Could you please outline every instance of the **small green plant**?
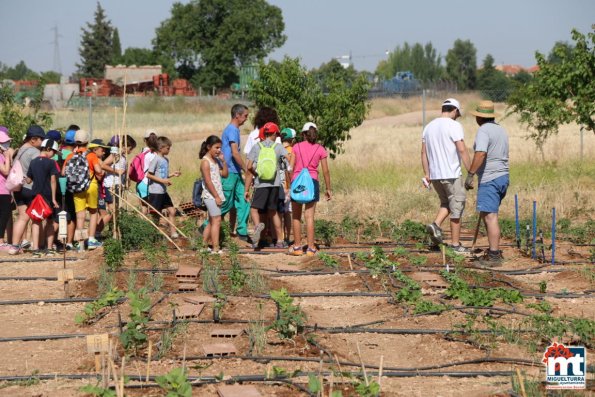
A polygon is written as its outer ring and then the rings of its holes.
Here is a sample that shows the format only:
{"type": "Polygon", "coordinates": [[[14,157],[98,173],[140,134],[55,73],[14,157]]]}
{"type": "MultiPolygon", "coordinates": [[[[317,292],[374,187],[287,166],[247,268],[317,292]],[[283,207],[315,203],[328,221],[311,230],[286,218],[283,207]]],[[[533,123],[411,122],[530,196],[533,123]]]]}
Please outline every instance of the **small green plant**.
{"type": "Polygon", "coordinates": [[[305,323],[306,316],[299,306],[293,305],[293,298],[289,296],[285,288],[281,288],[283,289],[270,291],[270,296],[276,304],[278,309],[278,317],[268,329],[274,329],[282,339],[291,339],[299,333],[303,331],[303,327],[305,323]]]}
{"type": "Polygon", "coordinates": [[[124,261],[124,250],[121,241],[111,238],[109,238],[104,241],[103,245],[104,251],[103,250],[105,262],[108,268],[113,271],[119,269],[123,265],[124,261]]]}
{"type": "Polygon", "coordinates": [[[165,268],[169,268],[170,259],[167,252],[167,246],[161,241],[155,244],[144,246],[142,250],[145,258],[153,270],[165,268]]]}
{"type": "Polygon", "coordinates": [[[410,263],[415,266],[422,266],[426,264],[427,262],[428,257],[422,255],[418,255],[414,256],[415,255],[410,255],[409,258],[410,263]]]}
{"type": "Polygon", "coordinates": [[[327,267],[329,267],[334,269],[338,268],[339,264],[337,259],[325,253],[319,253],[318,258],[327,267]]]}
{"type": "Polygon", "coordinates": [[[116,397],[117,395],[115,391],[110,389],[111,388],[105,388],[98,385],[87,385],[85,386],[80,388],[79,390],[84,393],[89,394],[96,397],[116,397]]]}
{"type": "Polygon", "coordinates": [[[153,245],[163,239],[162,235],[160,233],[151,223],[131,212],[121,209],[118,216],[122,247],[127,252],[140,247],[144,247],[153,245]]]}
{"type": "Polygon", "coordinates": [[[247,276],[245,285],[246,285],[248,291],[253,294],[260,294],[264,293],[269,290],[267,280],[257,268],[253,267],[248,273],[247,276]]]}
{"type": "Polygon", "coordinates": [[[308,377],[308,391],[312,394],[318,395],[322,390],[323,386],[320,381],[319,377],[314,374],[309,374],[308,377]]]}
{"type": "Polygon", "coordinates": [[[355,384],[355,390],[358,396],[365,397],[377,397],[380,391],[380,385],[374,381],[369,381],[367,385],[366,382],[362,381],[355,384]]]}
{"type": "Polygon", "coordinates": [[[259,319],[256,321],[250,321],[248,329],[248,333],[250,348],[250,355],[260,355],[264,352],[267,342],[267,336],[266,334],[267,328],[264,323],[264,316],[263,307],[261,303],[258,304],[259,319]]]}
{"type": "Polygon", "coordinates": [[[137,274],[136,269],[129,269],[128,273],[127,284],[127,289],[128,291],[132,291],[136,289],[137,279],[137,274]]]}
{"type": "Polygon", "coordinates": [[[425,225],[421,223],[414,221],[409,220],[405,220],[396,228],[393,233],[393,237],[396,241],[401,242],[413,241],[424,242],[427,240],[427,235],[425,229],[425,225]]]}
{"type": "Polygon", "coordinates": [[[465,258],[463,255],[456,253],[453,249],[449,247],[445,247],[445,256],[449,262],[450,262],[456,265],[461,265],[465,262],[465,258]]]}
{"type": "Polygon", "coordinates": [[[115,273],[109,271],[105,265],[101,265],[99,269],[98,284],[97,282],[98,291],[98,295],[101,296],[107,293],[115,288],[115,273]]]}
{"type": "Polygon", "coordinates": [[[424,299],[420,299],[415,303],[414,314],[439,314],[448,308],[444,305],[440,304],[436,304],[430,301],[424,299]]]}
{"type": "Polygon", "coordinates": [[[244,287],[247,278],[247,274],[243,270],[238,262],[236,261],[232,263],[231,271],[228,274],[228,279],[231,284],[230,286],[232,293],[237,293],[241,291],[244,287]]]}
{"type": "Polygon", "coordinates": [[[541,302],[534,304],[527,304],[527,308],[532,308],[539,311],[543,313],[551,313],[552,309],[551,305],[546,301],[541,301],[541,302]]]}
{"type": "Polygon", "coordinates": [[[156,377],[155,380],[162,389],[167,392],[166,397],[192,397],[192,386],[188,380],[184,368],[175,368],[165,375],[156,377]]]}
{"type": "Polygon", "coordinates": [[[205,262],[201,273],[202,275],[203,290],[211,294],[219,293],[222,289],[220,278],[220,269],[221,267],[219,263],[214,264],[209,261],[205,262]]]}
{"type": "Polygon", "coordinates": [[[173,345],[175,338],[187,332],[188,322],[183,321],[181,322],[176,322],[172,324],[161,334],[159,346],[157,352],[157,359],[162,359],[171,349],[173,345]]]}
{"type": "Polygon", "coordinates": [[[23,379],[11,381],[4,382],[0,383],[0,389],[1,389],[13,386],[28,387],[36,385],[40,383],[40,379],[37,375],[39,374],[39,370],[34,370],[29,377],[23,379]]]}
{"type": "Polygon", "coordinates": [[[393,250],[393,255],[397,256],[398,257],[406,257],[408,254],[409,253],[407,249],[403,247],[399,246],[393,250]]]}
{"type": "Polygon", "coordinates": [[[143,288],[136,291],[129,291],[126,296],[127,296],[130,308],[130,318],[126,325],[125,329],[120,335],[120,340],[122,344],[127,351],[133,349],[135,350],[146,342],[148,337],[146,331],[146,327],[149,320],[148,313],[151,307],[151,301],[145,288],[143,288]]]}
{"type": "Polygon", "coordinates": [[[75,317],[75,323],[80,324],[89,323],[93,319],[94,319],[101,310],[106,307],[115,305],[118,301],[118,300],[124,296],[124,293],[116,288],[113,288],[94,301],[86,304],[84,308],[82,313],[77,314],[75,317]]]}
{"type": "Polygon", "coordinates": [[[342,220],[339,226],[341,231],[341,235],[351,241],[355,241],[357,235],[358,229],[362,226],[360,222],[346,214],[342,220]]]}
{"type": "Polygon", "coordinates": [[[546,293],[547,289],[547,281],[544,280],[539,283],[539,289],[542,294],[546,293]]]}
{"type": "Polygon", "coordinates": [[[331,247],[333,243],[337,236],[337,226],[334,222],[326,220],[321,219],[317,219],[314,226],[315,228],[315,234],[322,242],[326,247],[331,247]]]}
{"type": "Polygon", "coordinates": [[[369,269],[372,276],[377,276],[385,272],[390,269],[395,269],[398,264],[390,261],[381,247],[372,247],[370,254],[364,257],[364,265],[369,269]]]}
{"type": "Polygon", "coordinates": [[[397,302],[403,302],[414,303],[421,298],[421,288],[419,284],[412,279],[408,277],[403,273],[399,270],[395,270],[392,274],[394,278],[405,285],[396,293],[394,297],[397,302]]]}
{"type": "Polygon", "coordinates": [[[150,273],[147,279],[146,288],[147,288],[149,292],[157,292],[161,290],[164,284],[164,277],[162,273],[157,272],[154,272],[150,273]]]}
{"type": "Polygon", "coordinates": [[[521,371],[522,377],[522,381],[523,385],[521,388],[521,383],[519,378],[513,373],[511,376],[511,382],[514,393],[519,396],[524,395],[532,397],[539,397],[543,396],[541,385],[541,380],[537,380],[529,379],[525,371],[521,371]]]}
{"type": "Polygon", "coordinates": [[[522,302],[523,298],[519,291],[500,288],[485,289],[483,288],[471,288],[466,282],[456,275],[451,272],[442,271],[441,274],[450,284],[445,293],[446,297],[453,299],[460,299],[463,304],[467,306],[492,306],[496,299],[500,298],[505,303],[517,303],[522,302]]]}

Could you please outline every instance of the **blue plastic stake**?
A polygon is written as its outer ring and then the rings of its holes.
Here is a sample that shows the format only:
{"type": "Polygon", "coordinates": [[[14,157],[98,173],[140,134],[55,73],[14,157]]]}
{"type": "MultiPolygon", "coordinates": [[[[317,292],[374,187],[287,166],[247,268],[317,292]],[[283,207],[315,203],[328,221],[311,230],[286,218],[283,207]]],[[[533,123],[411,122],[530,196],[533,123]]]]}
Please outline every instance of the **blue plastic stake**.
{"type": "Polygon", "coordinates": [[[554,206],[552,209],[552,249],[551,264],[554,265],[555,263],[556,240],[556,210],[554,206]]]}
{"type": "Polygon", "coordinates": [[[520,235],[520,226],[519,217],[518,200],[518,196],[519,195],[515,194],[515,212],[516,240],[517,248],[520,249],[520,244],[521,240],[520,235]]]}
{"type": "Polygon", "coordinates": [[[536,210],[537,204],[536,206],[536,201],[533,201],[533,224],[532,253],[532,258],[535,259],[536,257],[536,244],[537,224],[537,219],[536,210]]]}

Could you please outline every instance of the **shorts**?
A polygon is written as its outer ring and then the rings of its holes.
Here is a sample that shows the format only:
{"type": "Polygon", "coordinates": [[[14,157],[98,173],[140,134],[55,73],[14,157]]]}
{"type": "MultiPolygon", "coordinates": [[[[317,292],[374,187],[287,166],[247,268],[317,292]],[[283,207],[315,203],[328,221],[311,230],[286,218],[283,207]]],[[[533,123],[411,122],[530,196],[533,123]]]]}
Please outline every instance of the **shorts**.
{"type": "Polygon", "coordinates": [[[493,180],[479,184],[478,188],[476,208],[478,212],[494,213],[498,213],[501,202],[506,195],[509,184],[509,175],[503,175],[493,180]]]}
{"type": "MultiPolygon", "coordinates": [[[[313,179],[314,191],[314,199],[309,203],[314,203],[319,202],[320,198],[320,194],[319,181],[315,179],[313,179]]],[[[293,202],[294,202],[294,200],[290,200],[293,202]]]]}
{"type": "Polygon", "coordinates": [[[457,219],[461,218],[465,206],[466,196],[466,192],[462,178],[462,175],[459,178],[453,179],[432,180],[431,182],[440,199],[440,207],[449,209],[451,219],[457,219]]]}
{"type": "Polygon", "coordinates": [[[57,198],[57,200],[59,207],[54,209],[53,215],[53,219],[57,224],[59,220],[59,213],[65,210],[67,222],[74,221],[76,218],[76,214],[74,210],[74,206],[72,200],[72,193],[70,193],[70,202],[69,204],[66,195],[63,199],[62,197],[57,198]]]}
{"type": "MultiPolygon", "coordinates": [[[[104,187],[104,197],[102,198],[100,197],[98,201],[98,208],[104,210],[108,209],[107,208],[107,204],[112,204],[114,201],[114,197],[111,192],[110,190],[111,188],[104,187]]],[[[115,193],[119,195],[120,188],[119,184],[113,187],[115,193]]]]}
{"type": "Polygon", "coordinates": [[[168,193],[157,194],[153,193],[149,193],[148,200],[147,200],[150,205],[160,212],[164,209],[173,207],[173,203],[168,193]]]}
{"type": "Polygon", "coordinates": [[[88,189],[86,191],[73,194],[74,207],[76,213],[84,211],[88,208],[89,209],[94,210],[98,208],[98,183],[94,178],[90,184],[88,189]]]}
{"type": "Polygon", "coordinates": [[[24,187],[19,191],[15,191],[13,194],[14,199],[17,206],[21,206],[24,205],[28,207],[31,203],[34,197],[33,193],[31,189],[25,188],[24,187]]]}
{"type": "Polygon", "coordinates": [[[64,209],[67,213],[68,220],[73,220],[73,222],[76,218],[76,212],[74,204],[74,196],[72,192],[67,191],[64,197],[64,209]]]}
{"type": "Polygon", "coordinates": [[[278,207],[279,193],[279,189],[278,185],[273,187],[263,187],[255,189],[254,194],[251,205],[251,208],[259,209],[260,210],[277,211],[278,207]]]}
{"type": "Polygon", "coordinates": [[[286,199],[285,190],[282,186],[280,187],[279,188],[279,193],[277,210],[280,214],[284,214],[286,211],[286,199]]]}
{"type": "Polygon", "coordinates": [[[149,194],[148,189],[148,185],[142,182],[138,182],[136,186],[136,192],[138,196],[142,199],[146,201],[147,198],[149,194]]]}
{"type": "Polygon", "coordinates": [[[208,215],[211,217],[221,216],[221,207],[219,207],[214,199],[205,198],[204,200],[203,198],[203,202],[207,209],[208,215]]]}

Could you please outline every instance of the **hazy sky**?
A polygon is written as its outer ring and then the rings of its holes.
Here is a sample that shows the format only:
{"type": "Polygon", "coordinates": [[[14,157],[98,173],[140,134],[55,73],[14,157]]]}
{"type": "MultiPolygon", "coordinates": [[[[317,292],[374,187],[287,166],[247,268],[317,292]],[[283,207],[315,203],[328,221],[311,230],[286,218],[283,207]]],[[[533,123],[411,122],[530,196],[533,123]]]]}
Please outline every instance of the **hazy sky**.
{"type": "MultiPolygon", "coordinates": [[[[472,40],[477,49],[478,65],[489,52],[498,64],[534,65],[534,51],[548,52],[556,41],[571,41],[570,31],[574,27],[587,34],[595,22],[595,0],[503,0],[490,2],[454,0],[447,1],[427,0],[400,1],[392,0],[268,0],[282,9],[287,39],[285,45],[270,56],[274,59],[280,59],[285,55],[300,57],[309,68],[316,67],[334,57],[351,54],[355,69],[374,71],[378,62],[386,58],[385,51],[407,42],[411,43],[431,41],[443,58],[456,39],[472,40]]],[[[93,20],[96,0],[0,0],[0,62],[12,66],[22,60],[34,71],[52,70],[54,63],[53,27],[58,26],[60,56],[63,73],[68,75],[75,71],[79,59],[78,48],[80,41],[81,27],[93,20]]],[[[169,17],[173,0],[101,0],[100,2],[112,24],[119,29],[122,47],[151,47],[151,41],[160,22],[169,17]]],[[[258,21],[254,21],[254,28],[258,29],[258,21]]]]}

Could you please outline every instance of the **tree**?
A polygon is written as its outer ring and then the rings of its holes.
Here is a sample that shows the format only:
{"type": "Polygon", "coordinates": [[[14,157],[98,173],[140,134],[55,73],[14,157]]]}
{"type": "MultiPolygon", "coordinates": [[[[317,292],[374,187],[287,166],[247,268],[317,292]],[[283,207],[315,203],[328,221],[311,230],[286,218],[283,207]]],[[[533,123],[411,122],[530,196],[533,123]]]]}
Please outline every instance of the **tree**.
{"type": "Polygon", "coordinates": [[[364,75],[357,76],[350,84],[345,84],[343,77],[337,70],[327,73],[324,81],[328,89],[324,93],[322,87],[313,74],[308,72],[300,63],[299,59],[294,59],[286,57],[281,63],[272,61],[267,64],[261,63],[259,69],[259,78],[252,83],[250,95],[257,107],[269,106],[277,110],[282,127],[291,127],[298,130],[306,121],[311,121],[317,124],[319,128],[319,140],[330,152],[332,158],[343,151],[343,143],[350,138],[350,130],[362,123],[369,108],[367,100],[369,85],[364,75]]]}
{"type": "Polygon", "coordinates": [[[118,28],[114,28],[112,36],[112,61],[111,63],[115,65],[119,64],[121,61],[122,56],[122,52],[118,28]]]}
{"type": "Polygon", "coordinates": [[[533,79],[533,75],[525,70],[521,70],[511,78],[514,87],[517,87],[522,86],[528,83],[533,79]]]}
{"type": "Polygon", "coordinates": [[[574,29],[572,35],[575,45],[571,53],[567,52],[563,46],[555,46],[553,50],[560,62],[549,62],[543,54],[536,52],[536,58],[539,68],[530,82],[518,88],[509,99],[510,112],[519,114],[520,120],[531,128],[528,138],[533,139],[540,150],[550,135],[557,134],[559,125],[574,122],[583,128],[595,132],[595,73],[595,30],[585,35],[574,29]]]}
{"type": "Polygon", "coordinates": [[[57,72],[53,71],[45,71],[47,72],[42,72],[40,75],[40,83],[41,85],[50,84],[56,84],[60,83],[60,79],[61,75],[57,72]]]}
{"type": "Polygon", "coordinates": [[[318,69],[313,69],[311,72],[313,78],[322,88],[324,92],[328,92],[328,85],[327,81],[338,79],[347,85],[351,85],[358,77],[358,73],[351,65],[345,69],[337,59],[333,59],[327,63],[322,64],[318,69]]]}
{"type": "Polygon", "coordinates": [[[431,42],[426,43],[424,47],[418,42],[411,47],[406,41],[402,47],[398,46],[389,54],[388,60],[379,62],[376,70],[376,74],[385,79],[389,79],[395,76],[398,71],[412,71],[417,79],[421,81],[432,81],[439,80],[443,75],[443,68],[441,64],[441,57],[436,51],[431,42]]]}
{"type": "Polygon", "coordinates": [[[39,74],[30,69],[26,66],[25,62],[21,60],[18,64],[13,67],[9,67],[5,69],[4,74],[4,78],[12,80],[39,80],[39,74]]]}
{"type": "Polygon", "coordinates": [[[565,59],[571,59],[573,50],[574,50],[573,46],[569,43],[564,41],[557,41],[554,45],[547,58],[548,63],[562,63],[562,58],[559,54],[561,53],[565,59]]]}
{"type": "Polygon", "coordinates": [[[236,80],[238,67],[255,63],[263,59],[273,50],[284,44],[286,37],[283,33],[284,24],[280,8],[270,5],[264,0],[245,1],[241,0],[192,0],[188,4],[174,3],[170,18],[163,21],[156,31],[156,36],[153,41],[154,48],[157,54],[173,59],[180,77],[191,78],[194,86],[219,87],[228,86],[236,80]]]}
{"type": "Polygon", "coordinates": [[[476,87],[476,48],[470,40],[465,40],[457,39],[454,43],[453,48],[448,50],[446,57],[446,73],[449,79],[457,83],[458,89],[462,90],[473,89],[476,87]]]}
{"type": "Polygon", "coordinates": [[[477,87],[481,92],[483,96],[495,102],[501,102],[505,100],[509,94],[511,86],[510,80],[503,72],[496,69],[494,65],[494,59],[491,54],[488,54],[483,62],[483,68],[478,72],[477,87]]]}
{"type": "Polygon", "coordinates": [[[111,63],[113,59],[113,49],[112,45],[113,31],[110,21],[106,19],[104,10],[98,1],[93,23],[88,23],[86,28],[81,28],[82,32],[81,43],[79,49],[79,53],[81,57],[81,63],[77,65],[79,74],[84,77],[89,77],[100,78],[104,76],[105,65],[111,63]]]}
{"type": "Polygon", "coordinates": [[[32,108],[26,108],[25,105],[18,103],[11,87],[7,85],[0,87],[0,125],[6,126],[9,130],[9,134],[12,139],[11,146],[15,148],[21,145],[28,128],[33,124],[37,124],[48,129],[52,124],[52,114],[45,112],[40,112],[41,100],[34,100],[31,102],[32,108]]]}

